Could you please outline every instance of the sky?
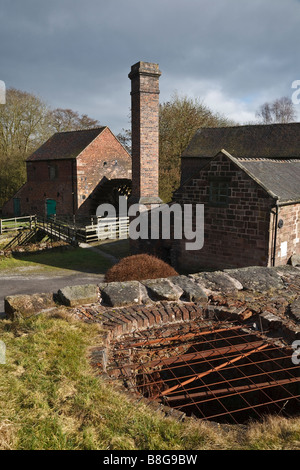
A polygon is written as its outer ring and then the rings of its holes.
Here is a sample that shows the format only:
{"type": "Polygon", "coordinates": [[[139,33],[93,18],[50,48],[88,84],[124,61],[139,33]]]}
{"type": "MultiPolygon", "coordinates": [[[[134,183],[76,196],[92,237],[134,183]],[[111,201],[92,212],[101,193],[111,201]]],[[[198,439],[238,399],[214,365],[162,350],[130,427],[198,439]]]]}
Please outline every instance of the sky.
{"type": "MultiPolygon", "coordinates": [[[[0,0],[0,80],[4,81],[6,88],[12,87],[38,95],[52,108],[69,108],[98,120],[101,125],[106,125],[116,134],[130,127],[130,82],[128,74],[132,65],[139,61],[158,63],[162,74],[160,80],[160,103],[171,99],[175,92],[180,95],[198,99],[211,109],[241,124],[254,121],[257,109],[264,103],[284,96],[293,97],[292,83],[300,78],[299,62],[300,0],[84,0],[0,0]]],[[[297,120],[300,121],[300,105],[296,104],[297,120]]]]}

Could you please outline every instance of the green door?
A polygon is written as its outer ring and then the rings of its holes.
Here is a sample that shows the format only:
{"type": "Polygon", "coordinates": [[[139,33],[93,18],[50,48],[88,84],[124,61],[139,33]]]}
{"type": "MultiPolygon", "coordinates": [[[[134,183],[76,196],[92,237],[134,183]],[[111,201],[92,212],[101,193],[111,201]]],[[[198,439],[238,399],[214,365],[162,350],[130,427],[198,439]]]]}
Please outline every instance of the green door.
{"type": "Polygon", "coordinates": [[[48,219],[51,216],[56,214],[56,201],[51,199],[47,199],[46,202],[46,213],[48,219]]]}
{"type": "Polygon", "coordinates": [[[16,217],[20,217],[21,215],[20,198],[14,198],[13,200],[13,204],[14,216],[16,217]]]}

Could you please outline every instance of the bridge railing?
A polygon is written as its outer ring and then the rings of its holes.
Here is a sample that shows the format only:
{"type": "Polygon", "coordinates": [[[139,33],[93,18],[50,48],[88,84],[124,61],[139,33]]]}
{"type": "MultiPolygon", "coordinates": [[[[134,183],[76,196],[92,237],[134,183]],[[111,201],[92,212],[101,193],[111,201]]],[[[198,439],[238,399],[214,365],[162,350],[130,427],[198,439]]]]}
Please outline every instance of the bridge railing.
{"type": "Polygon", "coordinates": [[[27,216],[10,218],[4,218],[0,219],[0,235],[6,232],[20,230],[25,228],[29,228],[29,229],[33,228],[33,227],[36,222],[36,215],[31,215],[27,216]]]}

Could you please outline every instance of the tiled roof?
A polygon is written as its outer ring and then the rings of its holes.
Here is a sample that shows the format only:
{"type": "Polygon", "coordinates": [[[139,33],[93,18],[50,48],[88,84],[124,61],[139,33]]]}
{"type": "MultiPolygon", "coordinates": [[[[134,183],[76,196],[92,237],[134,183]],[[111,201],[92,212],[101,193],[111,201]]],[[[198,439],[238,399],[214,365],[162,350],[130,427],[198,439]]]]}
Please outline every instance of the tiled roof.
{"type": "Polygon", "coordinates": [[[51,137],[26,160],[28,161],[47,160],[68,159],[72,159],[77,157],[106,127],[101,127],[99,128],[84,130],[56,133],[51,137]]]}
{"type": "Polygon", "coordinates": [[[184,157],[212,158],[222,149],[226,149],[233,157],[240,158],[300,158],[300,123],[289,123],[287,124],[259,125],[236,126],[232,127],[206,128],[199,129],[195,134],[190,143],[181,156],[184,157]]]}

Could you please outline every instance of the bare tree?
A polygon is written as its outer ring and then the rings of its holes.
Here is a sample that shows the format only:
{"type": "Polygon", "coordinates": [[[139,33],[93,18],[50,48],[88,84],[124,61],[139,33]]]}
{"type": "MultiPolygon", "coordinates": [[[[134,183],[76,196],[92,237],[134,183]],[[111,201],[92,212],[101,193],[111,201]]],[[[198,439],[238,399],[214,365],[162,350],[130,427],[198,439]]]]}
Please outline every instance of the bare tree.
{"type": "Polygon", "coordinates": [[[48,115],[49,123],[49,127],[52,131],[52,133],[57,132],[62,132],[78,130],[85,129],[89,129],[97,127],[100,125],[99,121],[91,118],[84,114],[80,116],[79,113],[69,109],[57,108],[49,111],[48,115]]]}
{"type": "Polygon", "coordinates": [[[270,102],[272,103],[267,102],[260,106],[260,107],[256,113],[256,117],[264,124],[282,123],[286,123],[295,121],[296,117],[296,113],[294,105],[291,99],[287,97],[283,97],[270,102]]]}
{"type": "Polygon", "coordinates": [[[171,100],[160,105],[159,125],[160,127],[159,135],[160,149],[160,198],[166,202],[170,201],[173,191],[178,188],[180,181],[180,156],[189,143],[197,129],[202,127],[225,126],[235,124],[231,121],[208,108],[204,103],[197,99],[193,99],[186,96],[181,97],[174,93],[171,100]]]}
{"type": "Polygon", "coordinates": [[[93,128],[99,126],[99,122],[87,116],[86,114],[80,115],[76,112],[69,109],[58,109],[52,110],[47,106],[43,100],[33,94],[11,88],[6,91],[6,104],[0,107],[0,206],[14,194],[26,180],[26,171],[25,160],[32,153],[52,135],[56,132],[93,128]]]}

